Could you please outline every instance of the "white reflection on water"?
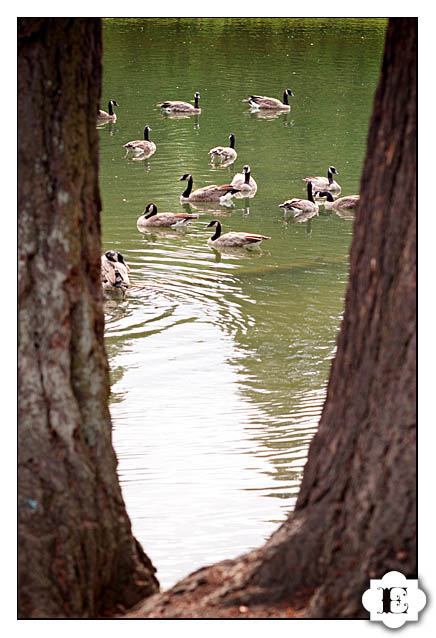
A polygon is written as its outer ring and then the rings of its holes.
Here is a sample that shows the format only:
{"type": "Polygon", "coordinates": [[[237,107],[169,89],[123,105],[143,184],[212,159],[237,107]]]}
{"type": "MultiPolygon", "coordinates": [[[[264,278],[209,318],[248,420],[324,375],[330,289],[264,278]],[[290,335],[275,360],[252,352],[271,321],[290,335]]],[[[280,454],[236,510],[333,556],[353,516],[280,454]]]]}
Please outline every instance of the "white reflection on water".
{"type": "Polygon", "coordinates": [[[141,269],[132,267],[132,280],[137,282],[126,303],[106,305],[106,334],[114,381],[112,388],[113,398],[111,409],[114,425],[113,438],[119,461],[118,470],[126,503],[132,518],[134,532],[160,570],[159,576],[162,586],[169,586],[179,577],[204,563],[204,557],[211,561],[232,557],[263,542],[293,505],[298,489],[301,469],[305,461],[308,442],[315,429],[324,393],[301,395],[301,411],[289,422],[289,407],[269,401],[267,411],[262,408],[262,400],[258,401],[243,364],[247,354],[244,345],[238,346],[233,337],[248,335],[256,325],[254,319],[241,304],[253,302],[238,284],[231,269],[217,272],[201,254],[209,255],[207,246],[197,249],[196,270],[189,261],[190,247],[185,245],[186,252],[180,247],[163,254],[160,247],[146,266],[153,272],[153,278],[141,278],[141,269]],[[259,496],[274,496],[281,499],[278,508],[276,498],[263,499],[259,496]]]}

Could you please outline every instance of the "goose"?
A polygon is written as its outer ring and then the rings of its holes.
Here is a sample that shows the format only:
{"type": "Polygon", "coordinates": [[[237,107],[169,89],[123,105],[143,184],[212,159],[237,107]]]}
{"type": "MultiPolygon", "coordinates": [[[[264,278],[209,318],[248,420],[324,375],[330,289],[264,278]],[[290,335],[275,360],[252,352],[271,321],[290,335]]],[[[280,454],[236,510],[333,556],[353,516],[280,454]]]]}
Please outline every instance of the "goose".
{"type": "Polygon", "coordinates": [[[264,96],[260,96],[252,95],[248,98],[243,100],[243,102],[248,102],[252,108],[257,109],[285,110],[288,111],[290,110],[290,106],[288,100],[288,96],[293,97],[294,95],[291,89],[287,88],[284,92],[283,97],[283,104],[279,99],[264,96]]]}
{"type": "Polygon", "coordinates": [[[212,247],[243,247],[258,246],[264,240],[270,239],[270,237],[258,234],[241,232],[228,232],[221,235],[222,229],[221,223],[217,220],[212,220],[207,224],[206,228],[216,226],[216,230],[213,236],[209,238],[207,243],[212,247]]]}
{"type": "Polygon", "coordinates": [[[242,173],[237,173],[233,178],[231,184],[235,187],[241,190],[241,194],[247,193],[254,194],[257,190],[257,184],[255,180],[251,176],[251,170],[249,165],[244,165],[242,173]]]}
{"type": "Polygon", "coordinates": [[[212,185],[206,186],[192,191],[193,180],[192,175],[187,173],[182,176],[179,181],[187,180],[188,184],[185,190],[180,197],[180,202],[217,201],[223,203],[231,199],[234,194],[240,192],[240,189],[236,188],[230,184],[220,185],[222,186],[212,185]]]}
{"type": "Polygon", "coordinates": [[[215,159],[219,159],[221,161],[235,160],[237,156],[237,153],[234,147],[235,145],[235,137],[233,133],[229,135],[229,146],[225,147],[223,146],[219,146],[212,148],[209,152],[210,157],[211,155],[211,160],[215,159]]]}
{"type": "Polygon", "coordinates": [[[111,99],[108,103],[108,112],[102,111],[104,110],[98,110],[98,112],[97,119],[102,120],[110,120],[115,122],[117,120],[117,116],[113,110],[113,106],[119,107],[119,105],[115,100],[111,99]]]}
{"type": "Polygon", "coordinates": [[[156,144],[149,140],[149,133],[151,130],[150,126],[146,125],[144,129],[144,139],[131,141],[122,146],[128,150],[126,151],[132,151],[137,153],[146,154],[150,157],[156,150],[156,144]]]}
{"type": "Polygon", "coordinates": [[[130,285],[128,273],[131,271],[124,259],[122,254],[115,250],[108,250],[101,258],[101,279],[104,290],[120,290],[124,297],[127,289],[130,285]]]}
{"type": "Polygon", "coordinates": [[[196,113],[201,113],[201,109],[199,107],[199,103],[200,93],[197,91],[194,95],[194,105],[187,102],[179,101],[166,101],[162,103],[158,103],[157,106],[163,109],[168,112],[173,112],[196,113]]]}
{"type": "Polygon", "coordinates": [[[318,204],[314,201],[313,197],[312,182],[308,180],[307,185],[307,190],[308,198],[304,199],[294,198],[286,201],[279,205],[280,207],[293,212],[295,216],[296,215],[307,212],[311,212],[318,213],[318,204]]]}
{"type": "Polygon", "coordinates": [[[172,228],[179,228],[188,224],[191,220],[199,217],[199,214],[177,213],[166,212],[158,213],[157,210],[157,206],[151,202],[146,207],[144,211],[137,221],[138,228],[145,228],[150,227],[155,228],[159,227],[172,228]]]}
{"type": "Polygon", "coordinates": [[[324,203],[325,209],[352,209],[357,208],[358,204],[360,200],[360,195],[351,195],[339,198],[335,201],[330,191],[317,191],[315,194],[316,197],[325,197],[328,199],[324,203]]]}
{"type": "Polygon", "coordinates": [[[328,171],[328,176],[326,177],[319,176],[313,177],[307,177],[303,179],[307,182],[311,181],[314,189],[318,190],[341,191],[341,187],[333,178],[333,174],[339,174],[334,166],[329,166],[328,171]]]}

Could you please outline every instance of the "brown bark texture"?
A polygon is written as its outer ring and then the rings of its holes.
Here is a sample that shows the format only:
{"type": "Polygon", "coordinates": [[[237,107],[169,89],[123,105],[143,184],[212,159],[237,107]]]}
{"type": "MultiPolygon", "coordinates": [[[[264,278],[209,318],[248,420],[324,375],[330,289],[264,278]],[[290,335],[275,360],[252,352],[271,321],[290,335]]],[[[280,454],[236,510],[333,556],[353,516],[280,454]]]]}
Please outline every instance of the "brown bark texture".
{"type": "Polygon", "coordinates": [[[368,618],[361,602],[362,592],[368,588],[370,578],[380,578],[388,571],[397,570],[409,577],[416,577],[416,289],[416,155],[417,19],[395,18],[389,21],[379,84],[375,96],[361,186],[361,203],[356,215],[344,316],[329,380],[327,396],[317,433],[312,442],[295,511],[264,546],[239,558],[199,570],[163,594],[157,594],[129,614],[134,617],[227,617],[236,615],[269,617],[286,602],[290,616],[325,618],[368,618]]]}
{"type": "Polygon", "coordinates": [[[18,486],[18,617],[23,618],[84,618],[105,615],[131,605],[158,589],[154,567],[132,535],[116,473],[116,460],[111,441],[111,423],[108,407],[109,385],[108,366],[103,339],[104,322],[100,277],[100,199],[98,185],[98,140],[96,130],[96,116],[101,90],[101,25],[99,19],[58,18],[24,18],[18,20],[18,225],[19,247],[18,284],[19,321],[18,486]]]}

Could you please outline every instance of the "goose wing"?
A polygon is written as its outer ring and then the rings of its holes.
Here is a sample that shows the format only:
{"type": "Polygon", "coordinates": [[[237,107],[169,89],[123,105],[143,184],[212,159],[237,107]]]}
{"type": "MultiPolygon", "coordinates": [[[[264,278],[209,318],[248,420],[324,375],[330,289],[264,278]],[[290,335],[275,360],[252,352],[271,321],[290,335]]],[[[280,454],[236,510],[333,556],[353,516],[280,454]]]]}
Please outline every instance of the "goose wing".
{"type": "Polygon", "coordinates": [[[263,240],[271,239],[270,237],[252,233],[234,232],[230,232],[221,236],[220,241],[223,245],[232,246],[241,246],[258,243],[263,240]]]}
{"type": "Polygon", "coordinates": [[[123,145],[123,147],[132,149],[133,148],[140,148],[140,149],[144,148],[144,144],[145,140],[133,140],[123,145]]]}
{"type": "Polygon", "coordinates": [[[210,148],[209,154],[221,154],[225,149],[226,148],[222,146],[218,146],[211,149],[210,148]]]}
{"type": "Polygon", "coordinates": [[[158,107],[169,109],[181,111],[189,111],[194,109],[194,106],[186,102],[180,101],[165,101],[165,102],[157,104],[158,107]]]}
{"type": "Polygon", "coordinates": [[[350,196],[346,196],[338,199],[335,203],[335,207],[344,208],[356,208],[360,200],[360,195],[352,195],[350,196]]]}
{"type": "Polygon", "coordinates": [[[225,155],[223,156],[231,155],[235,153],[234,149],[233,149],[229,147],[217,146],[209,151],[210,156],[211,155],[225,155]]]}
{"type": "Polygon", "coordinates": [[[221,192],[224,194],[228,192],[228,191],[235,190],[235,186],[232,184],[226,184],[224,185],[209,185],[201,188],[194,191],[196,193],[202,193],[221,192]]]}
{"type": "Polygon", "coordinates": [[[115,285],[116,278],[114,264],[111,262],[103,255],[101,258],[101,280],[103,284],[115,285]]]}
{"type": "Polygon", "coordinates": [[[303,199],[294,198],[285,202],[279,206],[293,211],[297,213],[302,212],[306,212],[314,210],[316,206],[309,200],[303,199]]]}
{"type": "Polygon", "coordinates": [[[328,178],[320,176],[307,176],[309,177],[305,177],[303,181],[307,182],[306,183],[310,181],[315,182],[320,182],[329,184],[328,183],[328,178]]]}
{"type": "Polygon", "coordinates": [[[275,98],[272,98],[264,96],[251,96],[251,101],[261,107],[268,108],[274,108],[283,106],[283,103],[279,100],[275,98]]]}
{"type": "Polygon", "coordinates": [[[265,99],[269,99],[264,96],[263,96],[252,95],[242,101],[247,102],[253,102],[258,103],[263,100],[265,99]]]}
{"type": "Polygon", "coordinates": [[[195,219],[199,217],[199,214],[177,213],[173,213],[167,212],[165,213],[161,213],[155,216],[154,215],[156,223],[153,225],[166,226],[171,226],[182,223],[190,221],[191,219],[195,219]]]}

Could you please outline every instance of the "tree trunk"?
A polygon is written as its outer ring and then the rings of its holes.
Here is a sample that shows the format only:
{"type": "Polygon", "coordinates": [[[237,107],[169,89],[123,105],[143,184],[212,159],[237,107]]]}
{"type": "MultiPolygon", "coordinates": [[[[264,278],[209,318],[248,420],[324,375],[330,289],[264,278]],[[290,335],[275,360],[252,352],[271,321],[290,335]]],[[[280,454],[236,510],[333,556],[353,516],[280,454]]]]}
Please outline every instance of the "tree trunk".
{"type": "Polygon", "coordinates": [[[101,28],[100,19],[28,18],[18,20],[18,126],[19,190],[18,195],[19,269],[18,274],[19,330],[19,500],[18,613],[20,618],[80,618],[104,615],[134,603],[159,589],[153,566],[132,535],[116,474],[116,459],[111,442],[111,423],[108,409],[109,379],[103,340],[104,319],[100,284],[100,201],[98,185],[98,145],[96,119],[101,87],[101,28]]]}
{"type": "Polygon", "coordinates": [[[295,511],[264,546],[237,559],[200,570],[182,581],[167,593],[156,596],[131,615],[154,617],[227,617],[246,613],[250,606],[263,604],[259,615],[266,617],[265,606],[282,601],[295,610],[303,598],[306,604],[304,615],[309,617],[368,618],[360,599],[371,578],[380,578],[389,570],[398,570],[408,577],[416,577],[415,355],[416,197],[416,90],[417,20],[413,18],[393,18],[389,23],[379,85],[376,93],[361,184],[361,202],[356,216],[344,316],[338,341],[337,354],[332,366],[325,405],[317,433],[312,442],[295,511]]]}

